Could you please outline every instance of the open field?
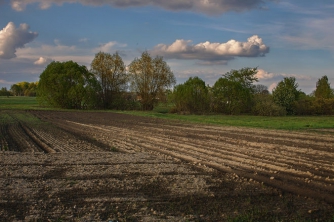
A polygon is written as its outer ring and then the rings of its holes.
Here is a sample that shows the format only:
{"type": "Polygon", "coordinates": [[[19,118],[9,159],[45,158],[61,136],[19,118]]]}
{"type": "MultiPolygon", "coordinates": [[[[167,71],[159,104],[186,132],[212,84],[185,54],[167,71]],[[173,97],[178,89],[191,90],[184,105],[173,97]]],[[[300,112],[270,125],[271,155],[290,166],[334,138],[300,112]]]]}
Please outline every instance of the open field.
{"type": "Polygon", "coordinates": [[[330,131],[334,132],[334,116],[281,116],[277,117],[263,116],[241,115],[212,115],[187,115],[171,114],[148,111],[147,112],[137,111],[127,111],[118,113],[122,113],[140,116],[159,118],[170,120],[177,120],[201,124],[211,124],[223,126],[228,126],[247,127],[267,129],[294,130],[318,130],[318,129],[330,131]]]}
{"type": "Polygon", "coordinates": [[[40,108],[38,105],[36,98],[37,97],[30,97],[16,96],[18,97],[10,96],[11,97],[0,96],[0,109],[24,110],[27,109],[36,109],[40,108]]]}
{"type": "MultiPolygon", "coordinates": [[[[331,132],[334,136],[334,116],[292,116],[270,117],[263,116],[241,115],[180,115],[167,113],[171,106],[160,104],[152,111],[117,111],[118,113],[122,113],[139,116],[159,118],[170,120],[174,120],[190,122],[200,124],[212,124],[224,126],[250,127],[254,128],[271,129],[294,130],[308,130],[324,131],[331,132]]],[[[67,110],[57,109],[46,106],[40,106],[37,101],[36,97],[6,97],[0,96],[0,110],[54,110],[72,112],[87,112],[80,110],[67,110]]],[[[106,113],[111,111],[102,111],[106,113]]]]}
{"type": "Polygon", "coordinates": [[[17,111],[0,111],[1,132],[0,173],[0,221],[13,220],[34,221],[38,220],[65,221],[71,220],[76,221],[90,220],[103,221],[111,220],[126,221],[289,221],[334,221],[334,139],[332,133],[325,131],[321,133],[300,131],[287,131],[198,124],[106,112],[17,111]]]}

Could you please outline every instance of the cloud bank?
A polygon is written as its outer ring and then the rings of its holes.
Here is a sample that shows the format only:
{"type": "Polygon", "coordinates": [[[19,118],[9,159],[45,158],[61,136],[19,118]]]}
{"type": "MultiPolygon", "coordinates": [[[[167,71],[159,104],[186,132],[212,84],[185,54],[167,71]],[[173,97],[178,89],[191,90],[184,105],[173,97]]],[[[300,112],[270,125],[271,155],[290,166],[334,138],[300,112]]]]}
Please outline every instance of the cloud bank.
{"type": "Polygon", "coordinates": [[[16,49],[25,47],[24,46],[24,45],[34,40],[38,35],[38,33],[29,31],[29,26],[26,24],[22,24],[17,28],[16,28],[14,23],[13,22],[9,22],[7,26],[1,30],[0,31],[0,59],[8,59],[15,58],[16,56],[16,49]]]}
{"type": "Polygon", "coordinates": [[[234,59],[236,57],[258,57],[265,56],[266,53],[269,53],[269,47],[265,45],[260,37],[255,35],[249,38],[248,38],[247,42],[241,42],[234,40],[230,40],[225,43],[211,43],[208,41],[194,45],[191,40],[185,40],[181,39],[177,40],[170,45],[162,44],[155,46],[153,50],[149,52],[154,55],[159,55],[164,57],[168,59],[181,59],[192,60],[192,59],[202,61],[198,64],[208,65],[213,64],[227,64],[227,61],[234,59]]]}
{"type": "Polygon", "coordinates": [[[272,0],[11,0],[11,5],[13,9],[17,11],[21,11],[25,10],[26,6],[30,4],[37,3],[41,9],[46,9],[50,7],[54,4],[57,5],[61,5],[65,3],[79,3],[85,5],[97,6],[108,5],[121,8],[130,7],[150,6],[154,6],[173,11],[193,11],[211,15],[214,14],[221,14],[228,11],[234,11],[238,12],[263,7],[264,3],[272,0]]]}

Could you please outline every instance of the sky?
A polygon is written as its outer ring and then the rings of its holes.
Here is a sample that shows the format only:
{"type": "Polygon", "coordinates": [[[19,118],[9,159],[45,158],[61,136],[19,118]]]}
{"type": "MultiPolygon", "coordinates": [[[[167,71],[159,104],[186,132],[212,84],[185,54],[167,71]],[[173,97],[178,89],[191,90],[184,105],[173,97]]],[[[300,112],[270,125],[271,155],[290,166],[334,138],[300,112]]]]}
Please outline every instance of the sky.
{"type": "Polygon", "coordinates": [[[258,67],[258,84],[266,85],[270,91],[285,77],[295,77],[300,90],[310,95],[316,86],[316,81],[326,74],[334,89],[334,0],[328,0],[193,0],[23,0],[0,0],[0,86],[9,88],[12,84],[23,81],[32,82],[38,81],[40,75],[51,61],[74,61],[89,68],[95,54],[101,51],[112,54],[118,52],[127,66],[147,50],[152,57],[162,56],[173,72],[179,85],[191,77],[198,76],[211,86],[225,73],[247,67],[258,67]]]}

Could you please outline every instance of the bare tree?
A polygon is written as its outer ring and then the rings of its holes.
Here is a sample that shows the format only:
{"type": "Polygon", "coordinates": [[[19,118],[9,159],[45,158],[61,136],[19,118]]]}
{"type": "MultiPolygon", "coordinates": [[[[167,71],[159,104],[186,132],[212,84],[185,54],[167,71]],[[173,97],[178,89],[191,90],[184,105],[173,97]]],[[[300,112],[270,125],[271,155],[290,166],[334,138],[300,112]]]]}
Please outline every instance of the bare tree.
{"type": "Polygon", "coordinates": [[[162,57],[157,57],[153,59],[148,52],[142,52],[141,58],[137,58],[130,64],[129,68],[129,72],[131,76],[131,86],[134,92],[136,92],[140,99],[142,106],[143,110],[152,110],[154,106],[158,101],[163,99],[166,95],[166,90],[176,84],[175,76],[167,64],[162,57]]]}

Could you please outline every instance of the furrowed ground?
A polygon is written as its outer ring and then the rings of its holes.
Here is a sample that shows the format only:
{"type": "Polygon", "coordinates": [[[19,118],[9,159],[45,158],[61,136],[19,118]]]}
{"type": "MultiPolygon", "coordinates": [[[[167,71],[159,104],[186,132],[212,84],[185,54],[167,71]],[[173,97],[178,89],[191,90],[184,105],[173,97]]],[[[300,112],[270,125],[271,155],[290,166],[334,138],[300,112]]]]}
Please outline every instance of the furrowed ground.
{"type": "Polygon", "coordinates": [[[17,111],[0,111],[0,150],[0,220],[29,221],[41,220],[106,221],[110,220],[127,221],[245,221],[253,220],[272,221],[310,220],[329,221],[334,220],[334,139],[332,131],[312,132],[298,131],[268,130],[196,124],[105,112],[17,111]]]}

